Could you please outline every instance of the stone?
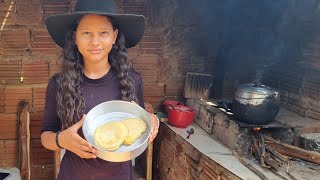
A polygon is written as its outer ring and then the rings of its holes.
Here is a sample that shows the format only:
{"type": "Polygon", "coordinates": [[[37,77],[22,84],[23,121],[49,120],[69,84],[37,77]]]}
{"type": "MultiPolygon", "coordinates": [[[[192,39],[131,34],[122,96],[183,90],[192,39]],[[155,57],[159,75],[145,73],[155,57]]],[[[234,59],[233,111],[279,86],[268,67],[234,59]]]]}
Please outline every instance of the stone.
{"type": "Polygon", "coordinates": [[[320,133],[309,133],[305,134],[301,134],[300,137],[301,141],[300,139],[300,147],[304,149],[313,151],[320,152],[320,133]]]}
{"type": "Polygon", "coordinates": [[[210,113],[204,106],[200,105],[198,118],[195,119],[195,122],[200,126],[208,133],[212,133],[212,129],[213,127],[214,121],[213,121],[215,114],[210,113]]]}

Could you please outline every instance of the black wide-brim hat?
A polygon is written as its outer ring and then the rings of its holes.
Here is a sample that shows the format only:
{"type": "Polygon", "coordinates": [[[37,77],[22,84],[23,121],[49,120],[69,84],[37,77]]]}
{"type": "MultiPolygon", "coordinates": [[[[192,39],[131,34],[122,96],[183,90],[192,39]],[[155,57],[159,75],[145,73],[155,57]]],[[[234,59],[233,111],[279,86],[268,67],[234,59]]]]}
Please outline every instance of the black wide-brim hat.
{"type": "Polygon", "coordinates": [[[46,20],[46,26],[50,35],[57,45],[63,48],[65,41],[65,37],[69,29],[71,29],[74,22],[78,17],[87,14],[93,14],[104,15],[112,18],[116,24],[117,28],[123,33],[126,39],[126,48],[132,47],[139,43],[144,33],[145,27],[145,18],[143,15],[129,14],[116,14],[116,7],[113,0],[78,0],[75,6],[74,12],[65,14],[55,15],[49,16],[46,20]]]}

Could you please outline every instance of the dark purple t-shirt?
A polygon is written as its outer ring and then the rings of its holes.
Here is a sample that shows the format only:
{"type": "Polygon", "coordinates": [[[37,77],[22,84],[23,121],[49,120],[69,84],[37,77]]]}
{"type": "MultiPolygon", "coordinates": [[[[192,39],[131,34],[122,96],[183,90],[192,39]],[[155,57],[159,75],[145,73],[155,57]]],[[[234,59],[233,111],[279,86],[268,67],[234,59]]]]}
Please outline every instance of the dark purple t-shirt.
{"type": "MultiPolygon", "coordinates": [[[[131,161],[117,163],[113,162],[108,162],[98,158],[94,159],[83,159],[72,152],[67,150],[61,163],[60,172],[57,179],[60,180],[87,180],[91,179],[98,180],[131,180],[133,177],[131,161]]],[[[99,79],[90,79],[83,75],[83,83],[81,86],[81,91],[85,101],[85,113],[87,113],[95,106],[103,102],[113,100],[120,100],[119,81],[116,76],[116,72],[114,70],[110,69],[108,73],[99,79]]],[[[57,113],[56,104],[57,106],[56,98],[57,88],[55,80],[50,80],[47,87],[46,96],[45,112],[41,131],[51,131],[56,132],[61,129],[61,124],[57,113]]],[[[144,108],[142,85],[142,80],[140,75],[136,72],[132,70],[130,74],[135,86],[135,92],[139,105],[144,108]]],[[[81,128],[78,133],[83,137],[81,128]]]]}

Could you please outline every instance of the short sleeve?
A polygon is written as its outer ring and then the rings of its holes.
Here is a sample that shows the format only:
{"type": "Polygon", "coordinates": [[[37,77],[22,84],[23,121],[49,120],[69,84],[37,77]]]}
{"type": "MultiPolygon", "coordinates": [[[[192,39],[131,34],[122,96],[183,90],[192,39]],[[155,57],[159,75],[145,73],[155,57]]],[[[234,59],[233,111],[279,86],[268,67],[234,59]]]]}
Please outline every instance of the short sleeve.
{"type": "Polygon", "coordinates": [[[56,132],[60,130],[61,129],[61,125],[60,120],[57,113],[57,103],[56,98],[57,90],[56,77],[52,77],[54,78],[51,78],[48,84],[46,91],[45,104],[45,108],[44,115],[42,123],[41,133],[45,131],[51,131],[56,132]]]}

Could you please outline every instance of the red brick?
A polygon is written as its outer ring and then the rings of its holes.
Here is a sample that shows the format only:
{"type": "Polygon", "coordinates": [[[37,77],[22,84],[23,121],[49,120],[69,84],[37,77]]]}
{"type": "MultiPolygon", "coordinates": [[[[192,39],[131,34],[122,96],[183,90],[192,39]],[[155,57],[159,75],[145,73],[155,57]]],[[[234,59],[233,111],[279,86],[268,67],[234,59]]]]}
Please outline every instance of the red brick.
{"type": "Polygon", "coordinates": [[[157,81],[157,77],[155,76],[142,76],[142,79],[144,83],[156,83],[157,81]]]}
{"type": "Polygon", "coordinates": [[[32,100],[32,92],[31,88],[27,87],[6,87],[5,90],[5,109],[6,113],[13,113],[17,112],[17,107],[20,101],[22,100],[26,100],[31,106],[32,100]]]}
{"type": "Polygon", "coordinates": [[[43,5],[44,17],[45,18],[51,15],[59,14],[63,14],[69,12],[69,5],[65,3],[69,3],[67,2],[63,2],[62,0],[62,3],[58,4],[47,5],[45,4],[43,5]]]}
{"type": "Polygon", "coordinates": [[[0,61],[0,84],[20,84],[21,70],[21,61],[19,60],[12,60],[10,61],[0,61]]]}
{"type": "Polygon", "coordinates": [[[147,48],[156,49],[161,49],[162,48],[162,44],[159,42],[146,42],[144,43],[140,43],[140,47],[144,49],[149,49],[147,48]]]}
{"type": "Polygon", "coordinates": [[[17,25],[38,25],[42,24],[42,4],[41,0],[25,0],[23,1],[19,1],[17,2],[16,21],[17,25]]]}
{"type": "MultiPolygon", "coordinates": [[[[11,26],[11,25],[15,25],[16,23],[16,15],[14,13],[14,7],[13,7],[10,12],[9,14],[6,8],[6,10],[0,10],[0,19],[2,20],[0,25],[2,25],[2,22],[6,21],[5,22],[4,27],[11,26]],[[5,16],[9,15],[8,16],[8,17],[5,16]]],[[[5,7],[7,8],[10,6],[5,7]]],[[[0,6],[1,8],[1,4],[0,6]]]]}
{"type": "Polygon", "coordinates": [[[158,66],[154,64],[146,64],[134,63],[133,66],[133,68],[139,72],[141,71],[139,70],[151,70],[156,71],[156,70],[158,66]]]}
{"type": "Polygon", "coordinates": [[[149,16],[148,12],[148,8],[145,4],[144,6],[145,3],[141,3],[141,5],[137,5],[136,3],[133,5],[127,5],[124,7],[125,13],[132,14],[140,14],[146,16],[144,17],[148,17],[149,16]]]}
{"type": "Polygon", "coordinates": [[[37,43],[35,42],[31,44],[31,47],[34,48],[51,48],[55,49],[56,47],[57,46],[53,43],[49,43],[43,42],[37,43]]]}
{"type": "Polygon", "coordinates": [[[42,146],[40,139],[32,139],[31,142],[31,150],[32,156],[31,154],[33,165],[40,165],[53,164],[53,151],[46,149],[42,146]]]}
{"type": "Polygon", "coordinates": [[[51,37],[49,36],[33,36],[32,38],[33,42],[50,42],[54,43],[51,37]]]}
{"type": "Polygon", "coordinates": [[[149,103],[153,105],[152,106],[156,109],[158,109],[160,107],[164,100],[164,97],[163,96],[159,97],[161,96],[157,97],[156,96],[152,96],[148,97],[150,96],[145,96],[144,99],[144,101],[149,103]]]}
{"type": "Polygon", "coordinates": [[[137,71],[143,76],[156,76],[157,74],[157,73],[156,69],[150,70],[148,70],[142,69],[137,71]]]}
{"type": "Polygon", "coordinates": [[[32,55],[38,55],[42,54],[40,55],[44,54],[51,55],[55,55],[59,54],[59,50],[58,50],[55,48],[33,48],[32,51],[32,55]]]}
{"type": "Polygon", "coordinates": [[[43,5],[58,5],[56,6],[61,5],[69,5],[70,4],[70,0],[44,0],[43,3],[43,5]]]}
{"type": "Polygon", "coordinates": [[[18,158],[18,151],[17,146],[18,148],[18,141],[16,140],[7,140],[3,141],[4,140],[0,141],[0,166],[3,167],[10,167],[17,166],[18,158]]]}
{"type": "MultiPolygon", "coordinates": [[[[3,45],[1,39],[0,41],[0,55],[4,54],[3,53],[3,45]]],[[[1,18],[1,17],[0,16],[0,18],[1,18]]]]}
{"type": "Polygon", "coordinates": [[[165,95],[168,96],[182,96],[183,94],[183,89],[167,89],[165,95]]]}
{"type": "Polygon", "coordinates": [[[34,61],[32,62],[26,62],[22,64],[22,75],[24,78],[24,84],[43,84],[48,82],[49,70],[49,66],[47,61],[34,61]]]}
{"type": "Polygon", "coordinates": [[[42,14],[38,13],[40,14],[33,14],[33,16],[24,14],[17,14],[16,17],[16,24],[19,25],[42,25],[43,21],[42,16],[42,14]]]}
{"type": "Polygon", "coordinates": [[[148,86],[146,87],[144,87],[144,96],[160,97],[163,97],[164,95],[164,88],[162,87],[155,88],[148,86]]]}
{"type": "Polygon", "coordinates": [[[4,88],[2,87],[0,87],[0,113],[4,113],[5,109],[5,97],[4,88]]]}
{"type": "Polygon", "coordinates": [[[31,179],[34,180],[42,180],[53,179],[55,178],[51,178],[49,177],[54,177],[54,170],[52,165],[32,165],[31,170],[31,179]]]}
{"type": "Polygon", "coordinates": [[[0,139],[16,139],[17,137],[17,118],[15,114],[0,114],[0,121],[1,119],[0,128],[0,139]]]}
{"type": "Polygon", "coordinates": [[[25,53],[29,46],[30,37],[29,36],[29,30],[25,29],[18,29],[20,30],[15,29],[11,29],[9,30],[7,29],[2,31],[3,37],[2,42],[3,40],[3,54],[6,55],[20,55],[25,53]]]}
{"type": "Polygon", "coordinates": [[[142,41],[141,39],[142,44],[144,42],[161,42],[161,37],[159,36],[143,36],[142,41]]]}
{"type": "Polygon", "coordinates": [[[16,11],[18,14],[27,15],[27,16],[30,15],[37,15],[41,13],[42,13],[42,11],[41,4],[21,4],[18,2],[16,7],[16,11]]]}
{"type": "Polygon", "coordinates": [[[39,138],[40,136],[40,132],[41,134],[40,129],[41,127],[44,114],[44,112],[35,112],[30,114],[30,119],[31,123],[30,121],[31,134],[31,138],[39,138]]]}
{"type": "Polygon", "coordinates": [[[60,65],[59,61],[51,61],[49,65],[49,67],[50,77],[59,72],[60,70],[60,65]]]}
{"type": "Polygon", "coordinates": [[[132,48],[128,49],[128,54],[129,60],[132,60],[138,57],[140,53],[139,51],[141,50],[137,47],[132,48]]]}
{"type": "Polygon", "coordinates": [[[0,11],[7,11],[12,3],[13,7],[12,11],[13,10],[14,10],[15,5],[14,7],[15,1],[9,0],[2,0],[0,3],[0,11]]]}
{"type": "Polygon", "coordinates": [[[56,0],[53,1],[49,0],[45,0],[43,3],[43,13],[45,18],[49,16],[50,15],[59,14],[63,14],[69,12],[70,2],[71,1],[65,0],[60,0],[62,1],[56,0]]]}
{"type": "Polygon", "coordinates": [[[31,36],[34,37],[50,37],[50,36],[47,30],[45,29],[33,29],[35,30],[31,30],[31,36]]]}
{"type": "Polygon", "coordinates": [[[18,1],[18,4],[21,5],[32,5],[30,4],[35,5],[41,5],[42,4],[42,0],[25,0],[21,1],[18,1]]]}
{"type": "Polygon", "coordinates": [[[162,50],[161,49],[149,48],[143,48],[145,49],[141,49],[141,53],[144,54],[151,54],[158,55],[162,54],[162,50]]]}
{"type": "Polygon", "coordinates": [[[40,112],[44,111],[45,99],[46,87],[41,87],[37,88],[33,88],[33,111],[36,112],[40,112]]]}
{"type": "Polygon", "coordinates": [[[156,55],[141,55],[139,56],[135,59],[134,59],[133,63],[136,64],[150,65],[154,65],[157,66],[159,62],[160,58],[160,56],[156,55]]]}
{"type": "Polygon", "coordinates": [[[3,55],[13,56],[26,54],[26,50],[24,49],[4,49],[3,51],[3,55]]]}

